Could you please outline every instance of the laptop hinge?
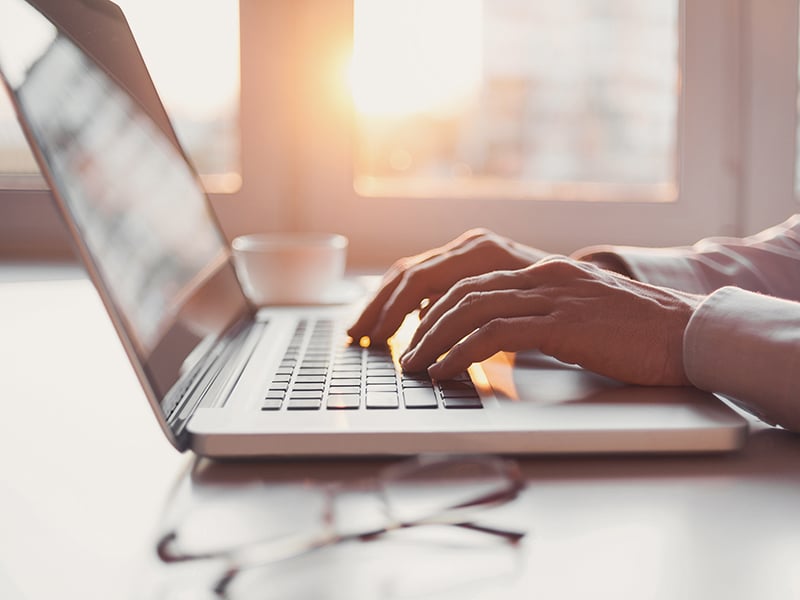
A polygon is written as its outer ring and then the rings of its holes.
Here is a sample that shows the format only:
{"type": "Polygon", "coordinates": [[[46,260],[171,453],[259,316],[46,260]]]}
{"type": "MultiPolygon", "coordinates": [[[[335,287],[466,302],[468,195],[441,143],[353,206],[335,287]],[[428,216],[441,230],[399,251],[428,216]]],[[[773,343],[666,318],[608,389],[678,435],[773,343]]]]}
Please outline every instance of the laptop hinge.
{"type": "Polygon", "coordinates": [[[251,317],[237,323],[211,348],[191,371],[175,387],[180,396],[166,420],[181,449],[188,447],[188,437],[187,424],[199,406],[223,406],[237,382],[266,323],[253,321],[251,317]]]}

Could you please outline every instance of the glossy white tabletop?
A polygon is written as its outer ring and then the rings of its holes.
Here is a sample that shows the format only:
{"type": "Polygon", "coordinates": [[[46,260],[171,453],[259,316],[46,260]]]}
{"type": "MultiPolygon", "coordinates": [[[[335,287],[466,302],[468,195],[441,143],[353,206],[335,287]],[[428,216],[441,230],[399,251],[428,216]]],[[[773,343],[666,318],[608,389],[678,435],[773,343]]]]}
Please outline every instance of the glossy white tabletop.
{"type": "MultiPolygon", "coordinates": [[[[519,499],[484,516],[488,522],[529,532],[517,548],[449,528],[406,531],[369,542],[353,543],[308,555],[249,576],[238,589],[259,598],[672,598],[780,599],[800,597],[800,436],[755,425],[743,451],[730,455],[662,457],[542,457],[518,460],[528,484],[519,499]]],[[[30,273],[0,268],[0,358],[4,415],[0,422],[0,599],[155,597],[192,598],[210,569],[160,567],[152,549],[166,506],[173,512],[202,505],[220,491],[231,495],[244,511],[251,497],[239,492],[255,481],[269,491],[301,489],[311,482],[347,482],[375,475],[384,461],[236,463],[214,463],[178,453],[165,440],[136,382],[96,294],[86,280],[31,281],[30,273]],[[176,487],[177,501],[167,501],[176,487]]]]}

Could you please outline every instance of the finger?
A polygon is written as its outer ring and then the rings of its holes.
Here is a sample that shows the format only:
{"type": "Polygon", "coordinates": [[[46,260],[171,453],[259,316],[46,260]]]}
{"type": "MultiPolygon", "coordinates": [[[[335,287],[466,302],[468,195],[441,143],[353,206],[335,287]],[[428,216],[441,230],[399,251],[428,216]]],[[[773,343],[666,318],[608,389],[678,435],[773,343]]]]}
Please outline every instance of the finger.
{"type": "Polygon", "coordinates": [[[549,316],[535,317],[498,318],[493,320],[455,345],[444,358],[429,368],[428,372],[433,379],[442,380],[451,378],[466,370],[471,364],[482,361],[501,351],[513,352],[538,348],[548,335],[552,321],[549,316]]]}
{"type": "Polygon", "coordinates": [[[420,303],[419,314],[420,319],[423,319],[428,313],[431,308],[442,296],[439,294],[432,294],[427,298],[420,303]]]}
{"type": "Polygon", "coordinates": [[[441,295],[450,286],[449,276],[448,257],[440,256],[415,266],[405,272],[383,303],[368,335],[375,340],[386,340],[395,332],[408,314],[420,308],[420,304],[424,299],[441,295]]]}
{"type": "MultiPolygon", "coordinates": [[[[505,289],[549,289],[555,286],[569,284],[581,280],[596,278],[595,271],[600,271],[592,265],[586,265],[554,255],[527,267],[514,270],[497,271],[467,278],[454,285],[441,299],[428,309],[427,313],[421,321],[408,346],[407,354],[414,348],[428,331],[446,312],[450,310],[468,294],[472,292],[505,289]]],[[[552,289],[548,294],[552,295],[552,289]]]]}
{"type": "Polygon", "coordinates": [[[474,291],[464,296],[460,302],[437,320],[412,350],[401,358],[402,368],[411,372],[422,370],[434,363],[436,359],[472,333],[497,320],[528,316],[532,317],[552,314],[553,300],[535,290],[502,290],[474,291]]]}
{"type": "Polygon", "coordinates": [[[373,329],[369,334],[372,339],[384,340],[392,335],[410,312],[419,308],[420,303],[423,299],[442,294],[459,281],[469,276],[482,273],[491,268],[486,262],[486,256],[482,259],[472,252],[478,245],[484,243],[484,236],[461,237],[445,251],[438,254],[421,263],[414,265],[405,271],[389,297],[386,301],[373,329]]]}
{"type": "Polygon", "coordinates": [[[354,323],[350,326],[347,332],[352,339],[357,340],[369,334],[387,300],[391,296],[400,280],[401,274],[398,270],[388,272],[379,288],[370,301],[366,304],[361,313],[354,323]]]}
{"type": "Polygon", "coordinates": [[[523,274],[519,271],[496,271],[494,272],[465,278],[453,285],[448,292],[435,303],[429,307],[426,313],[422,318],[408,346],[409,352],[415,348],[422,338],[429,330],[446,313],[451,310],[468,295],[472,293],[496,290],[529,287],[523,274]]]}
{"type": "Polygon", "coordinates": [[[396,261],[384,275],[378,289],[370,301],[366,304],[358,318],[350,327],[347,332],[354,340],[370,334],[382,310],[408,270],[418,264],[424,263],[435,255],[436,250],[432,250],[412,257],[407,257],[396,261]]]}
{"type": "MultiPolygon", "coordinates": [[[[397,287],[410,270],[423,267],[426,263],[460,247],[479,237],[486,235],[484,230],[470,230],[440,247],[429,250],[414,256],[401,259],[395,262],[384,276],[378,290],[373,297],[365,306],[358,318],[350,327],[347,332],[354,340],[372,334],[384,309],[390,301],[397,287]]],[[[396,320],[392,314],[392,321],[396,320]]],[[[402,319],[397,323],[398,327],[402,319]]],[[[423,299],[419,297],[418,302],[423,299]]]]}

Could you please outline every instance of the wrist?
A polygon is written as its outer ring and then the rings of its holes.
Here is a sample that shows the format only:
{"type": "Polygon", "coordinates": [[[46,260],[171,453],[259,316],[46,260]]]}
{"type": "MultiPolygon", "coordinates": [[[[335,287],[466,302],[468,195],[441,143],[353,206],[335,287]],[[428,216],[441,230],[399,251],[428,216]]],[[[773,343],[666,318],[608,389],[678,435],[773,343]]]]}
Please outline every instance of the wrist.
{"type": "Polygon", "coordinates": [[[621,257],[616,254],[608,252],[591,254],[582,258],[583,261],[590,262],[605,270],[611,271],[629,278],[632,278],[632,274],[621,257]]]}

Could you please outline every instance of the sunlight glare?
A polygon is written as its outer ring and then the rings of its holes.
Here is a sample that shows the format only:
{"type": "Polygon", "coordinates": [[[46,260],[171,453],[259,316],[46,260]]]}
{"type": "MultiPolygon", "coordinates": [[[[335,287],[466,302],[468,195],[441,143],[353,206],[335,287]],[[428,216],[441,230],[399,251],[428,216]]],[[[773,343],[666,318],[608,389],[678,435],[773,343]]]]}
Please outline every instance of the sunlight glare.
{"type": "Polygon", "coordinates": [[[239,40],[238,3],[205,3],[199,11],[194,0],[171,0],[167,2],[144,2],[140,0],[115,0],[125,13],[163,102],[174,112],[199,121],[226,112],[238,102],[239,82],[239,40]],[[174,25],[186,23],[179,28],[174,25]]]}
{"type": "Polygon", "coordinates": [[[456,111],[473,97],[479,87],[482,74],[482,0],[356,0],[354,23],[354,53],[349,75],[351,91],[356,108],[362,115],[381,116],[404,116],[423,112],[446,113],[456,111]]]}

